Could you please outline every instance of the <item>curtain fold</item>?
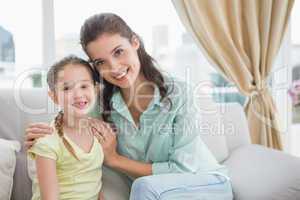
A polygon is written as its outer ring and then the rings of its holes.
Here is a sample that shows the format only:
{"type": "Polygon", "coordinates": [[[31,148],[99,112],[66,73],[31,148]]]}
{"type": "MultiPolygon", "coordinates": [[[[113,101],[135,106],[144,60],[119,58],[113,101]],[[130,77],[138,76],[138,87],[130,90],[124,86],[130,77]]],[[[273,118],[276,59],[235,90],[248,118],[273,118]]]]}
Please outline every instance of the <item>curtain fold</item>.
{"type": "Polygon", "coordinates": [[[252,142],[256,144],[260,144],[277,149],[282,149],[282,142],[280,138],[280,130],[276,107],[268,88],[267,78],[271,71],[275,59],[280,47],[285,31],[287,28],[290,14],[293,6],[294,0],[172,0],[174,5],[181,20],[187,29],[192,35],[212,65],[226,78],[230,81],[234,82],[240,92],[248,97],[248,101],[245,106],[245,111],[248,119],[252,142]]]}

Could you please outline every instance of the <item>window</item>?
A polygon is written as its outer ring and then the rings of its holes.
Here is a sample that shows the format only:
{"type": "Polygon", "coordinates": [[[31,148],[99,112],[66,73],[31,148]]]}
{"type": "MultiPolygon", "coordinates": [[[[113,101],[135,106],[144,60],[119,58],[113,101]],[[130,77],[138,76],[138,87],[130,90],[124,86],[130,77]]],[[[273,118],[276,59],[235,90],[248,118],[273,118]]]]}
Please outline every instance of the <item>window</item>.
{"type": "Polygon", "coordinates": [[[291,79],[289,87],[289,94],[291,102],[291,107],[290,111],[291,115],[291,130],[290,128],[291,135],[291,139],[290,137],[291,143],[291,153],[297,156],[300,156],[300,149],[298,144],[297,144],[300,139],[300,104],[299,100],[300,94],[300,26],[299,28],[300,15],[299,11],[300,7],[300,2],[295,0],[294,6],[291,17],[291,42],[290,46],[291,58],[291,79]]]}
{"type": "Polygon", "coordinates": [[[79,44],[79,30],[85,19],[94,14],[105,12],[112,12],[121,16],[129,25],[133,30],[141,36],[145,44],[147,50],[158,62],[162,70],[173,75],[181,78],[193,85],[197,84],[206,89],[208,88],[210,94],[216,102],[235,101],[244,104],[245,98],[237,92],[236,88],[223,79],[210,65],[193,40],[186,32],[181,22],[171,1],[162,1],[158,0],[148,1],[144,1],[136,0],[130,1],[130,5],[128,1],[111,0],[101,1],[100,4],[98,0],[82,1],[75,1],[71,4],[66,0],[54,0],[55,20],[55,30],[56,58],[58,59],[69,54],[74,54],[86,58],[86,57],[79,44]],[[229,90],[228,91],[221,89],[226,86],[229,90]],[[133,9],[128,9],[129,5],[135,8],[133,9]],[[212,90],[215,85],[217,87],[212,90]]]}
{"type": "Polygon", "coordinates": [[[41,9],[41,0],[23,1],[13,0],[7,1],[1,3],[0,10],[1,15],[0,16],[0,87],[12,88],[16,84],[17,80],[22,81],[22,87],[32,87],[32,80],[28,78],[19,79],[25,74],[31,70],[41,68],[42,60],[41,50],[42,46],[41,9]]]}
{"type": "Polygon", "coordinates": [[[292,76],[292,83],[290,93],[293,100],[293,113],[292,122],[295,123],[299,124],[300,122],[300,104],[299,100],[300,94],[300,63],[300,29],[298,24],[300,19],[300,13],[296,11],[298,10],[299,12],[300,7],[300,3],[299,1],[295,1],[295,3],[292,14],[291,19],[291,54],[292,76]]]}
{"type": "Polygon", "coordinates": [[[14,41],[12,33],[11,33],[5,29],[1,26],[0,27],[0,61],[3,62],[14,63],[15,61],[15,48],[14,41]]]}
{"type": "Polygon", "coordinates": [[[71,53],[75,54],[79,56],[86,57],[79,44],[79,30],[85,19],[94,14],[105,12],[112,12],[121,16],[129,25],[133,30],[141,36],[145,44],[147,50],[158,62],[163,70],[170,72],[175,75],[185,79],[186,68],[189,67],[193,79],[202,80],[207,79],[207,74],[214,71],[206,61],[192,40],[185,31],[179,19],[171,1],[159,1],[161,0],[148,1],[132,0],[129,5],[134,6],[134,12],[128,8],[128,2],[124,1],[112,0],[102,1],[100,5],[98,0],[92,0],[87,3],[83,1],[76,1],[71,4],[66,0],[58,0],[54,2],[55,8],[55,20],[56,58],[60,58],[71,53]],[[74,11],[75,15],[65,15],[66,9],[74,11]],[[200,76],[193,76],[195,71],[201,71],[200,76]]]}

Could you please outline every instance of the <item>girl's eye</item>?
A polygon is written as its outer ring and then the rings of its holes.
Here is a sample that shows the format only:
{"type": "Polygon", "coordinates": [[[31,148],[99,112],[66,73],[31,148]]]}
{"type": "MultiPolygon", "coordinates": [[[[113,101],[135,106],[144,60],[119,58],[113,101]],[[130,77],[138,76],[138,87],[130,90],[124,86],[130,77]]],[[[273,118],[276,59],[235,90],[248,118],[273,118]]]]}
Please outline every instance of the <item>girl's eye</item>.
{"type": "Polygon", "coordinates": [[[81,88],[84,89],[88,88],[90,86],[86,85],[82,85],[81,88]]]}
{"type": "Polygon", "coordinates": [[[123,49],[117,49],[115,52],[115,56],[119,56],[123,53],[123,49]]]}
{"type": "Polygon", "coordinates": [[[70,88],[68,86],[64,86],[63,89],[64,91],[68,91],[70,88]]]}

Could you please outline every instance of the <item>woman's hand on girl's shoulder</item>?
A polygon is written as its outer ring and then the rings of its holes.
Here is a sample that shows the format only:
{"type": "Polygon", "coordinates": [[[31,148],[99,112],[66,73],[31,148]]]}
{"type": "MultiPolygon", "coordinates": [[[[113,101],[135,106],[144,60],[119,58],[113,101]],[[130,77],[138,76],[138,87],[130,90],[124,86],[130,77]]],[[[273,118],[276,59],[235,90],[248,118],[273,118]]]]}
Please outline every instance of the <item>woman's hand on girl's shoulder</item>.
{"type": "Polygon", "coordinates": [[[89,118],[89,122],[91,129],[90,129],[92,133],[96,136],[98,136],[100,132],[100,136],[110,133],[111,133],[115,135],[117,131],[115,125],[110,123],[108,123],[102,120],[94,118],[89,118]]]}
{"type": "Polygon", "coordinates": [[[32,123],[26,128],[25,133],[25,140],[24,144],[26,148],[27,149],[31,148],[38,138],[43,137],[48,134],[52,134],[54,130],[52,130],[54,129],[47,124],[48,123],[32,123]]]}
{"type": "Polygon", "coordinates": [[[111,124],[105,122],[100,120],[93,120],[95,121],[91,122],[91,129],[92,133],[98,140],[102,147],[104,155],[104,163],[109,166],[112,159],[113,161],[119,155],[117,152],[117,142],[116,131],[111,124]]]}

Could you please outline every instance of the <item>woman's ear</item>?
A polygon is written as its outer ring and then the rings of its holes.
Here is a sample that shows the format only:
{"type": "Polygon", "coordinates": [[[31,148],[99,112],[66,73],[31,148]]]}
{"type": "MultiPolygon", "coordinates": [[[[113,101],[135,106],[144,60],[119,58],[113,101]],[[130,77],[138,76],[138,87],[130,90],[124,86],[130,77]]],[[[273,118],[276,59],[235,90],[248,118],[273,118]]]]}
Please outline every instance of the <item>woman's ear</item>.
{"type": "Polygon", "coordinates": [[[58,105],[58,104],[57,95],[56,97],[55,92],[51,91],[48,91],[48,95],[54,103],[58,105]]]}
{"type": "Polygon", "coordinates": [[[133,35],[131,39],[131,44],[137,51],[139,49],[140,45],[140,41],[138,37],[136,36],[138,35],[133,35]]]}

